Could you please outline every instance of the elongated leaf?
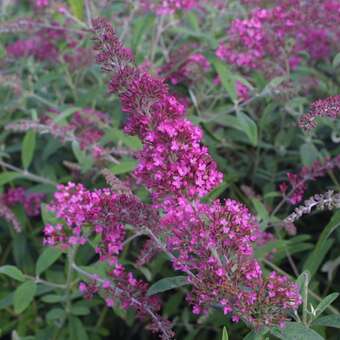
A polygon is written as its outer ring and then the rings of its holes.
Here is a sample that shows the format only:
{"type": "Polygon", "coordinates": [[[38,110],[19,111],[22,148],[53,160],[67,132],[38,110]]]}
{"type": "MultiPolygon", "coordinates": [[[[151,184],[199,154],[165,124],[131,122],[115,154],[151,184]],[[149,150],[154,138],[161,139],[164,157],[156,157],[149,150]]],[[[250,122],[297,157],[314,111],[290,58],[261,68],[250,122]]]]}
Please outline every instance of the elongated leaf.
{"type": "Polygon", "coordinates": [[[52,120],[56,123],[60,123],[66,121],[68,117],[72,115],[76,112],[80,110],[81,110],[81,108],[75,107],[72,107],[68,108],[59,114],[55,116],[56,117],[52,120]]]}
{"type": "Polygon", "coordinates": [[[223,86],[227,92],[233,102],[236,103],[237,99],[237,95],[235,81],[234,77],[228,66],[223,62],[217,59],[216,58],[213,62],[213,63],[218,74],[221,82],[223,86]]]}
{"type": "Polygon", "coordinates": [[[43,252],[38,259],[36,266],[36,273],[38,276],[51,266],[54,262],[58,260],[62,253],[60,250],[53,248],[46,248],[43,252]]]}
{"type": "Polygon", "coordinates": [[[32,302],[37,289],[37,284],[32,281],[27,281],[21,285],[17,288],[14,294],[14,307],[15,313],[19,314],[23,312],[30,304],[32,302]]]}
{"type": "Polygon", "coordinates": [[[313,321],[312,325],[315,326],[323,326],[336,328],[340,328],[340,315],[326,315],[328,316],[321,317],[314,321],[313,321]]]}
{"type": "Polygon", "coordinates": [[[324,298],[319,304],[316,308],[315,312],[316,314],[316,318],[320,315],[321,315],[323,311],[335,301],[339,295],[339,293],[332,293],[324,298]]]}
{"type": "Polygon", "coordinates": [[[162,279],[152,285],[149,289],[147,293],[148,296],[155,295],[155,294],[170,290],[176,288],[183,286],[188,284],[187,277],[185,276],[176,276],[174,277],[170,277],[162,279]]]}
{"type": "Polygon", "coordinates": [[[1,186],[8,183],[17,178],[20,177],[20,174],[15,172],[9,171],[5,171],[0,174],[0,186],[1,186]]]}
{"type": "Polygon", "coordinates": [[[68,2],[70,6],[72,13],[74,16],[81,20],[83,18],[84,8],[84,1],[82,0],[68,0],[68,2]]]}
{"type": "Polygon", "coordinates": [[[136,160],[132,160],[128,159],[127,160],[123,160],[122,162],[111,167],[111,170],[114,175],[122,174],[130,172],[135,169],[135,168],[137,164],[136,160]]]}
{"type": "Polygon", "coordinates": [[[333,67],[335,68],[340,65],[340,53],[339,53],[334,57],[333,62],[333,67]]]}
{"type": "Polygon", "coordinates": [[[74,316],[71,316],[69,319],[69,325],[70,339],[79,340],[88,340],[88,336],[85,329],[83,324],[79,318],[74,316]]]}
{"type": "Polygon", "coordinates": [[[318,333],[311,329],[304,326],[303,324],[295,322],[287,322],[286,326],[283,330],[277,329],[273,329],[272,331],[273,335],[274,335],[280,339],[285,340],[323,340],[325,339],[318,334],[318,333]]]}
{"type": "Polygon", "coordinates": [[[9,265],[5,265],[5,266],[0,267],[0,274],[3,274],[8,276],[18,281],[22,281],[21,282],[25,281],[25,278],[23,273],[17,267],[9,265]]]}
{"type": "Polygon", "coordinates": [[[223,327],[222,338],[222,340],[228,340],[229,338],[228,333],[226,327],[223,327]]]}
{"type": "Polygon", "coordinates": [[[242,112],[238,112],[237,114],[237,118],[239,125],[239,130],[243,131],[247,136],[250,142],[253,146],[256,146],[258,142],[258,135],[257,126],[256,124],[252,119],[242,112]]]}
{"type": "Polygon", "coordinates": [[[21,154],[22,164],[25,169],[27,169],[30,165],[32,161],[34,153],[36,142],[36,135],[35,131],[31,130],[29,130],[26,134],[23,140],[22,146],[22,150],[21,154]]]}
{"type": "Polygon", "coordinates": [[[303,165],[310,166],[313,162],[317,160],[318,156],[318,152],[315,146],[311,143],[304,143],[300,148],[300,152],[301,158],[303,165]]]}
{"type": "Polygon", "coordinates": [[[309,255],[305,263],[304,262],[303,270],[308,270],[311,274],[312,277],[315,274],[331,246],[331,241],[327,239],[335,229],[340,226],[340,211],[336,211],[330,221],[327,225],[322,232],[316,245],[313,251],[309,255]]]}
{"type": "Polygon", "coordinates": [[[47,314],[46,315],[46,320],[51,321],[61,319],[65,316],[65,311],[61,308],[54,308],[50,310],[49,310],[47,314]]]}

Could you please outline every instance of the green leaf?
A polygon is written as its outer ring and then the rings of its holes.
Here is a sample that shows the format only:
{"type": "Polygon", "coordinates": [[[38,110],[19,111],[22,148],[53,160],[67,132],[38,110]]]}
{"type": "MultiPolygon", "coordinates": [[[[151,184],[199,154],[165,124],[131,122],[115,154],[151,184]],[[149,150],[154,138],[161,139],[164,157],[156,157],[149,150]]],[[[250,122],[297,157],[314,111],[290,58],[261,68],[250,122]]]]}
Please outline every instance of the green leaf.
{"type": "Polygon", "coordinates": [[[260,217],[262,221],[266,221],[269,219],[269,215],[267,210],[264,204],[258,199],[254,197],[252,197],[251,200],[256,211],[257,216],[259,216],[260,217]]]}
{"type": "Polygon", "coordinates": [[[60,114],[56,115],[54,119],[52,120],[56,123],[59,123],[66,122],[67,118],[72,115],[76,112],[81,110],[81,108],[75,107],[70,107],[61,112],[60,114]]]}
{"type": "Polygon", "coordinates": [[[83,0],[68,0],[68,2],[70,6],[72,12],[74,16],[81,20],[82,20],[84,11],[84,4],[83,0]]]}
{"type": "Polygon", "coordinates": [[[308,166],[309,166],[315,161],[318,159],[318,151],[315,146],[311,143],[304,143],[300,148],[300,154],[303,165],[308,166]]]}
{"type": "Polygon", "coordinates": [[[226,327],[223,327],[222,338],[222,340],[228,340],[229,339],[228,334],[226,327]]]}
{"type": "Polygon", "coordinates": [[[46,320],[48,321],[59,320],[63,319],[65,315],[65,311],[61,308],[54,308],[50,310],[49,310],[46,315],[46,320]]]}
{"type": "Polygon", "coordinates": [[[91,312],[90,311],[88,307],[84,306],[72,306],[71,309],[71,314],[76,315],[82,316],[87,315],[91,312]]]}
{"type": "Polygon", "coordinates": [[[41,212],[42,220],[46,226],[46,224],[54,224],[58,223],[58,219],[53,212],[48,209],[48,205],[44,203],[42,203],[41,208],[41,212]]]}
{"type": "Polygon", "coordinates": [[[332,244],[332,240],[328,240],[328,238],[334,230],[340,226],[340,209],[333,214],[333,215],[330,221],[324,229],[320,235],[319,239],[313,251],[309,255],[305,263],[304,262],[303,270],[308,270],[312,277],[316,273],[323,260],[326,255],[332,244]]]}
{"type": "Polygon", "coordinates": [[[250,142],[253,146],[256,146],[258,142],[258,135],[257,126],[255,122],[249,117],[245,114],[241,112],[237,112],[237,120],[239,125],[238,129],[245,133],[247,136],[250,142]]]}
{"type": "Polygon", "coordinates": [[[211,202],[217,198],[230,186],[230,182],[227,182],[225,179],[221,184],[206,195],[202,200],[204,202],[211,202]]]}
{"type": "Polygon", "coordinates": [[[333,62],[333,67],[335,68],[339,66],[340,64],[340,53],[339,53],[334,57],[333,62]]]}
{"type": "Polygon", "coordinates": [[[213,63],[218,74],[222,84],[225,89],[233,102],[234,103],[238,102],[237,101],[237,95],[235,81],[234,77],[227,64],[217,59],[213,59],[213,63]]]}
{"type": "Polygon", "coordinates": [[[93,158],[80,148],[79,144],[75,141],[72,144],[72,149],[74,154],[77,159],[78,163],[80,164],[82,171],[86,171],[90,170],[93,164],[93,158]]]}
{"type": "Polygon", "coordinates": [[[121,163],[114,165],[110,168],[113,174],[116,175],[128,173],[134,170],[137,164],[137,162],[136,160],[128,159],[126,160],[122,160],[121,163]]]}
{"type": "Polygon", "coordinates": [[[14,301],[13,301],[15,313],[18,314],[22,313],[30,304],[32,302],[37,289],[37,286],[35,282],[31,281],[27,281],[19,286],[16,290],[14,294],[14,301]]]}
{"type": "Polygon", "coordinates": [[[9,265],[5,265],[5,266],[0,267],[0,274],[3,274],[8,276],[18,281],[22,281],[21,282],[25,281],[25,277],[23,273],[17,267],[9,265]]]}
{"type": "Polygon", "coordinates": [[[36,275],[38,276],[51,266],[54,262],[58,260],[62,253],[61,251],[55,248],[46,248],[43,252],[39,257],[37,261],[36,268],[36,275]]]}
{"type": "Polygon", "coordinates": [[[276,251],[281,249],[285,249],[285,241],[281,240],[274,240],[276,241],[271,241],[266,243],[266,244],[260,246],[256,246],[255,249],[255,257],[260,260],[265,258],[274,248],[276,251]]]}
{"type": "Polygon", "coordinates": [[[315,311],[315,318],[316,318],[323,313],[323,311],[335,301],[339,295],[339,293],[332,293],[324,298],[319,304],[316,308],[315,311]]]}
{"type": "Polygon", "coordinates": [[[49,294],[42,296],[41,300],[46,303],[58,303],[64,301],[65,297],[64,295],[49,294]]]}
{"type": "Polygon", "coordinates": [[[318,334],[318,333],[311,329],[304,326],[303,324],[294,322],[287,322],[285,328],[281,330],[282,329],[273,329],[271,333],[280,339],[287,340],[323,340],[325,339],[318,334]]]}
{"type": "Polygon", "coordinates": [[[153,284],[148,290],[147,292],[147,296],[151,296],[156,294],[176,288],[189,284],[186,276],[177,276],[173,277],[170,277],[162,279],[153,284]]]}
{"type": "Polygon", "coordinates": [[[70,339],[79,340],[88,340],[88,336],[84,327],[83,324],[79,318],[74,316],[70,316],[69,321],[69,327],[70,339]]]}
{"type": "Polygon", "coordinates": [[[34,153],[36,142],[36,135],[35,131],[31,130],[29,130],[26,134],[23,140],[22,147],[21,158],[24,169],[27,169],[30,165],[32,161],[34,153]]]}
{"type": "Polygon", "coordinates": [[[150,28],[152,28],[154,23],[155,17],[154,15],[149,14],[142,16],[138,17],[133,20],[132,38],[131,45],[132,49],[135,54],[137,53],[138,45],[139,47],[144,38],[145,39],[150,28]]]}
{"type": "Polygon", "coordinates": [[[15,172],[9,171],[5,171],[0,174],[0,186],[1,186],[8,183],[17,178],[20,177],[20,174],[15,172]]]}
{"type": "Polygon", "coordinates": [[[316,319],[318,320],[313,321],[312,325],[315,326],[323,326],[327,327],[340,328],[340,315],[328,315],[323,317],[316,319]]]}
{"type": "Polygon", "coordinates": [[[113,128],[108,130],[105,135],[101,140],[104,144],[113,140],[118,143],[121,142],[127,146],[128,147],[134,150],[140,150],[144,147],[140,139],[136,136],[132,136],[126,135],[122,130],[115,128],[113,128]]]}

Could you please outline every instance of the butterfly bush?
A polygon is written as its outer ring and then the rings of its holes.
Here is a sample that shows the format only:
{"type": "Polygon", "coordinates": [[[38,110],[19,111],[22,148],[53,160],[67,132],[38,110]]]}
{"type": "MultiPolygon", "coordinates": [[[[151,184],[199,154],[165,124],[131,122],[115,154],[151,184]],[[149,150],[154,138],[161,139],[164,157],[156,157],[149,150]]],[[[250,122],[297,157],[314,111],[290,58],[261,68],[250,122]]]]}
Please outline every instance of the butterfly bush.
{"type": "Polygon", "coordinates": [[[49,133],[63,143],[70,142],[74,142],[78,144],[81,150],[87,151],[92,154],[95,159],[99,159],[107,157],[110,152],[109,148],[105,148],[99,144],[100,141],[105,134],[105,126],[109,125],[111,121],[110,117],[106,113],[89,108],[85,108],[75,112],[67,123],[59,124],[56,122],[62,114],[56,110],[52,110],[49,114],[40,116],[38,120],[21,120],[7,125],[5,129],[21,132],[29,130],[34,130],[39,133],[44,134],[49,133]]]}
{"type": "Polygon", "coordinates": [[[312,103],[310,110],[307,114],[303,115],[299,120],[299,125],[302,129],[307,130],[311,130],[317,126],[317,120],[316,122],[317,117],[325,117],[333,119],[336,119],[340,117],[340,94],[335,96],[329,97],[325,99],[318,100],[312,103]]]}
{"type": "Polygon", "coordinates": [[[36,216],[40,214],[40,207],[43,199],[46,196],[42,193],[29,193],[22,187],[16,187],[14,188],[9,188],[2,196],[2,201],[9,207],[15,206],[17,204],[22,204],[24,208],[27,215],[32,217],[36,216]]]}
{"type": "Polygon", "coordinates": [[[306,51],[313,60],[325,58],[331,54],[332,46],[335,46],[340,34],[339,23],[340,4],[336,1],[313,1],[313,2],[285,0],[271,2],[269,7],[262,2],[247,2],[250,6],[250,12],[247,18],[233,20],[227,32],[227,42],[221,43],[216,51],[217,57],[239,67],[247,69],[261,69],[265,71],[268,67],[273,71],[273,65],[269,64],[270,60],[276,60],[281,67],[281,72],[286,68],[287,62],[292,69],[299,65],[302,59],[301,52],[306,51]]]}
{"type": "Polygon", "coordinates": [[[304,166],[297,174],[291,173],[287,174],[288,179],[288,183],[284,182],[279,185],[280,191],[287,196],[289,202],[294,205],[300,203],[303,199],[304,194],[307,189],[307,181],[314,181],[319,178],[325,176],[328,172],[333,170],[340,169],[340,156],[337,156],[333,158],[326,158],[322,160],[317,160],[313,162],[310,166],[304,166]]]}
{"type": "Polygon", "coordinates": [[[131,51],[122,45],[109,23],[102,19],[96,19],[93,23],[96,40],[97,61],[112,77],[108,87],[120,97],[122,110],[127,116],[124,132],[140,137],[144,147],[136,156],[139,164],[133,173],[136,182],[147,187],[151,194],[151,204],[143,203],[127,189],[115,191],[117,179],[111,179],[112,189],[98,189],[90,191],[81,184],[70,183],[66,185],[59,185],[49,208],[59,218],[59,223],[45,225],[45,245],[69,249],[95,240],[95,249],[100,261],[106,264],[107,279],[87,273],[87,280],[80,285],[80,291],[89,298],[96,294],[103,295],[107,305],[121,304],[125,308],[133,308],[143,320],[148,321],[152,331],[158,332],[165,340],[173,337],[169,321],[162,319],[158,314],[160,307],[158,298],[146,296],[147,283],[140,281],[120,263],[119,257],[127,241],[125,225],[133,226],[135,234],[145,234],[148,238],[143,248],[149,250],[147,256],[139,256],[139,265],[144,265],[156,252],[166,252],[174,268],[185,273],[192,289],[187,298],[195,314],[205,314],[213,306],[221,308],[225,314],[230,314],[235,323],[241,319],[256,329],[266,326],[278,325],[283,326],[289,312],[296,310],[301,303],[298,286],[285,277],[272,272],[267,279],[263,273],[260,264],[254,257],[253,248],[258,238],[261,243],[263,238],[256,219],[241,203],[230,199],[203,204],[200,199],[219,185],[223,178],[207,149],[202,143],[203,134],[200,128],[192,124],[185,116],[185,106],[172,96],[163,80],[149,74],[145,69],[136,67],[131,51]]]}
{"type": "Polygon", "coordinates": [[[30,36],[18,39],[6,46],[6,50],[8,57],[13,59],[29,57],[30,56],[39,61],[56,62],[65,61],[68,65],[71,71],[90,65],[93,61],[93,54],[91,49],[79,46],[79,39],[83,34],[78,32],[76,36],[66,29],[68,21],[62,25],[53,21],[47,24],[41,19],[23,18],[19,18],[12,22],[5,22],[0,27],[0,32],[21,32],[30,36]],[[61,51],[60,44],[64,44],[64,51],[61,51]]]}
{"type": "Polygon", "coordinates": [[[191,83],[198,80],[203,79],[204,75],[211,69],[210,63],[204,55],[198,52],[193,54],[191,50],[195,49],[195,45],[191,45],[187,44],[189,45],[184,45],[174,51],[169,57],[169,61],[162,66],[159,71],[160,75],[167,81],[173,85],[177,85],[183,83],[191,83]]]}

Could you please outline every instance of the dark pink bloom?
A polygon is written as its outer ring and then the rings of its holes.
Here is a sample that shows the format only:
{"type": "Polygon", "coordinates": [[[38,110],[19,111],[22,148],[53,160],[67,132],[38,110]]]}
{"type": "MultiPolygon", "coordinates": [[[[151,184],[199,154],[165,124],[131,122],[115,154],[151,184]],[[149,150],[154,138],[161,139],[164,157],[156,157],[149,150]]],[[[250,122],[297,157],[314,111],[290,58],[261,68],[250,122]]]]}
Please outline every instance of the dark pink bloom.
{"type": "Polygon", "coordinates": [[[317,124],[316,117],[325,117],[333,119],[336,119],[340,117],[340,95],[336,95],[322,100],[318,100],[312,103],[310,111],[299,119],[299,126],[305,130],[309,130],[315,128],[317,124]]]}

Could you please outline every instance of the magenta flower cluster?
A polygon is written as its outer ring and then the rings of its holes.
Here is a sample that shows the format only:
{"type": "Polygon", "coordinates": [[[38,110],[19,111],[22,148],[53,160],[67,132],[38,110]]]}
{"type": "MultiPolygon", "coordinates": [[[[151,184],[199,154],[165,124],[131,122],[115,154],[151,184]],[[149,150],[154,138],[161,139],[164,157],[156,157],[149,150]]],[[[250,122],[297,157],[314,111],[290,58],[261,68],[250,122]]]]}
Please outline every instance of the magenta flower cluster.
{"type": "Polygon", "coordinates": [[[144,70],[135,66],[130,50],[123,47],[109,23],[102,19],[98,19],[93,22],[97,42],[96,47],[98,53],[97,60],[105,70],[113,73],[109,88],[120,96],[123,111],[128,114],[125,131],[139,136],[143,143],[143,150],[137,154],[138,165],[134,173],[137,182],[144,185],[150,190],[153,199],[151,204],[144,204],[130,193],[115,193],[110,189],[87,190],[83,185],[70,183],[66,186],[59,186],[50,208],[60,220],[58,224],[44,226],[45,244],[65,249],[76,244],[82,245],[90,240],[95,243],[95,249],[101,261],[105,261],[112,270],[108,271],[109,281],[98,277],[91,277],[88,283],[82,283],[80,289],[87,297],[102,291],[108,306],[118,303],[136,309],[138,313],[152,319],[152,329],[162,333],[164,339],[170,339],[169,324],[154,314],[159,310],[159,305],[145,296],[146,285],[138,281],[133,274],[125,271],[118,259],[125,244],[125,225],[133,226],[136,232],[148,235],[150,239],[146,243],[153,253],[163,251],[169,256],[175,269],[185,272],[193,288],[187,297],[195,314],[206,313],[211,306],[219,306],[226,315],[230,313],[234,321],[243,320],[257,328],[267,325],[282,325],[287,318],[288,312],[296,310],[301,302],[297,286],[286,277],[272,273],[268,279],[264,277],[260,264],[255,258],[253,252],[254,243],[261,234],[256,220],[242,203],[232,200],[201,203],[200,198],[219,185],[223,178],[206,147],[202,145],[202,131],[185,118],[185,107],[169,91],[163,80],[153,77],[144,70]]]}
{"type": "Polygon", "coordinates": [[[334,169],[340,169],[340,156],[337,156],[333,158],[327,158],[321,161],[317,160],[313,162],[312,166],[304,166],[297,174],[291,173],[287,173],[290,189],[286,182],[281,183],[279,187],[280,191],[287,196],[290,203],[294,205],[300,203],[303,199],[304,194],[307,189],[307,182],[316,180],[316,179],[324,176],[330,171],[334,169]]]}
{"type": "Polygon", "coordinates": [[[169,322],[161,318],[157,313],[160,308],[160,302],[158,297],[148,297],[146,293],[149,287],[144,281],[136,279],[132,272],[128,272],[118,261],[118,257],[123,248],[125,235],[125,224],[129,224],[141,229],[152,224],[157,220],[157,216],[147,207],[133,196],[113,193],[110,189],[99,189],[92,191],[87,190],[82,184],[69,183],[65,186],[59,185],[53,201],[49,206],[49,210],[55,213],[56,217],[60,219],[60,223],[45,225],[44,230],[44,245],[55,246],[65,250],[76,245],[83,245],[91,239],[100,239],[95,248],[100,260],[106,263],[109,267],[107,280],[93,274],[88,282],[80,283],[80,290],[86,298],[90,298],[95,294],[101,292],[108,307],[119,304],[124,309],[131,308],[135,310],[139,318],[151,322],[148,326],[154,332],[162,332],[164,339],[171,339],[172,333],[169,322]]]}
{"type": "Polygon", "coordinates": [[[48,28],[43,28],[34,33],[34,36],[29,38],[24,39],[20,39],[10,44],[6,48],[7,53],[10,57],[17,58],[21,58],[25,57],[32,56],[38,60],[43,61],[57,61],[59,54],[57,45],[58,41],[65,40],[65,32],[62,30],[56,30],[48,28]]]}
{"type": "Polygon", "coordinates": [[[252,8],[248,18],[233,20],[227,33],[228,39],[226,43],[221,43],[215,54],[221,59],[237,66],[249,69],[265,69],[269,67],[273,70],[273,65],[267,64],[271,60],[277,60],[282,68],[288,62],[293,69],[301,62],[300,52],[304,51],[308,52],[312,59],[320,59],[330,56],[331,48],[340,36],[339,23],[340,3],[332,0],[307,2],[301,0],[297,1],[285,0],[283,1],[274,1],[272,7],[261,6],[260,2],[252,3],[252,8]]]}
{"type": "Polygon", "coordinates": [[[204,196],[221,182],[223,177],[208,152],[207,148],[201,144],[202,138],[202,131],[185,118],[185,106],[174,97],[169,94],[169,90],[163,80],[155,78],[133,66],[133,59],[130,51],[122,47],[111,27],[108,23],[98,20],[94,24],[98,37],[98,50],[97,61],[107,68],[113,68],[113,77],[110,84],[110,89],[119,93],[121,101],[122,111],[129,115],[124,129],[127,133],[138,135],[143,142],[144,148],[137,156],[139,163],[134,173],[139,183],[145,185],[152,192],[154,199],[158,201],[166,197],[170,199],[179,195],[192,198],[204,196]]]}
{"type": "Polygon", "coordinates": [[[43,23],[38,20],[30,20],[20,19],[13,23],[12,24],[13,28],[26,33],[30,33],[30,37],[18,39],[14,42],[7,45],[6,48],[7,55],[12,58],[22,58],[31,56],[40,61],[56,62],[63,59],[68,65],[71,71],[89,65],[93,62],[93,53],[91,49],[78,46],[78,39],[71,35],[69,31],[65,30],[62,26],[57,23],[52,22],[48,28],[45,28],[43,23]],[[65,46],[65,50],[62,54],[60,46],[62,42],[65,46]]]}
{"type": "Polygon", "coordinates": [[[169,60],[166,64],[162,66],[159,72],[164,78],[165,80],[169,82],[173,85],[177,85],[181,83],[191,83],[200,79],[204,77],[205,73],[209,71],[211,67],[209,62],[203,54],[199,53],[192,53],[192,50],[196,47],[193,45],[184,45],[169,56],[169,60]]]}
{"type": "Polygon", "coordinates": [[[276,277],[276,282],[264,278],[260,265],[253,257],[253,244],[260,232],[255,219],[243,205],[236,201],[228,199],[223,203],[216,201],[210,204],[204,204],[197,202],[180,201],[178,206],[170,210],[161,220],[161,227],[166,235],[171,230],[167,240],[168,249],[178,255],[173,261],[174,268],[182,271],[191,273],[189,280],[193,286],[192,292],[188,295],[187,300],[193,304],[193,312],[197,314],[206,313],[212,305],[219,305],[223,310],[225,314],[231,313],[234,321],[241,319],[257,327],[265,325],[280,324],[284,322],[285,316],[289,311],[298,307],[301,302],[298,287],[286,278],[272,273],[270,277],[276,277]]]}
{"type": "Polygon", "coordinates": [[[316,122],[317,117],[325,117],[333,119],[336,119],[340,117],[340,94],[335,96],[329,97],[325,99],[318,100],[312,103],[310,110],[307,114],[303,115],[299,120],[299,125],[302,129],[307,130],[314,129],[317,125],[317,120],[316,122]]]}
{"type": "Polygon", "coordinates": [[[45,195],[42,193],[37,193],[33,192],[29,193],[22,187],[17,187],[13,188],[9,188],[2,196],[0,200],[9,207],[15,206],[17,204],[22,204],[24,208],[27,215],[32,217],[36,216],[40,214],[42,200],[44,199],[45,195]]]}

